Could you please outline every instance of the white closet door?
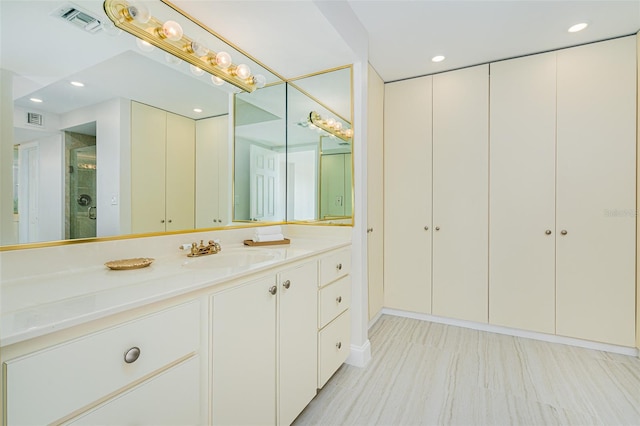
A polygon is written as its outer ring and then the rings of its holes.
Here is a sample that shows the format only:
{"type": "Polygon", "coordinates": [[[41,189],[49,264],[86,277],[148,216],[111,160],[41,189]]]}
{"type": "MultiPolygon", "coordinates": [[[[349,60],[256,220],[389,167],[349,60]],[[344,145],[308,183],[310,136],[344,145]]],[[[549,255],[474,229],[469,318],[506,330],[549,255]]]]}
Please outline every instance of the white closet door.
{"type": "Polygon", "coordinates": [[[488,128],[489,86],[488,65],[484,65],[440,74],[433,76],[433,223],[434,227],[433,246],[433,314],[448,317],[481,322],[488,322],[488,128]]]}
{"type": "Polygon", "coordinates": [[[167,155],[166,162],[166,210],[167,222],[166,231],[193,229],[195,225],[195,121],[177,114],[167,113],[166,148],[167,155]]]}
{"type": "Polygon", "coordinates": [[[557,196],[557,230],[567,232],[557,236],[557,334],[628,346],[634,346],[635,298],[635,261],[636,99],[636,69],[635,36],[558,51],[557,196]]]}
{"type": "Polygon", "coordinates": [[[431,173],[432,155],[431,133],[432,111],[432,77],[424,77],[385,85],[384,124],[384,192],[385,196],[384,211],[384,301],[386,307],[424,313],[431,313],[431,205],[432,177],[431,173]]]}
{"type": "Polygon", "coordinates": [[[556,52],[527,57],[490,64],[490,154],[489,323],[553,334],[555,330],[555,143],[556,117],[556,52]]]}

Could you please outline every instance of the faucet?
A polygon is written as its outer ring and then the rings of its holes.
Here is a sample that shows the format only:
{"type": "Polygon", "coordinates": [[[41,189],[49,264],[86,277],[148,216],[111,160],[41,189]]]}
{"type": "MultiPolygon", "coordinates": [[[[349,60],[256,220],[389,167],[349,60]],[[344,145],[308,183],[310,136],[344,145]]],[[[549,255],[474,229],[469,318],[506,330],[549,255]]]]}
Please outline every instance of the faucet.
{"type": "Polygon", "coordinates": [[[218,240],[214,241],[215,240],[209,240],[207,245],[205,247],[203,240],[201,240],[199,245],[195,242],[191,243],[190,253],[186,256],[191,257],[196,257],[205,255],[216,254],[222,250],[218,240]]]}

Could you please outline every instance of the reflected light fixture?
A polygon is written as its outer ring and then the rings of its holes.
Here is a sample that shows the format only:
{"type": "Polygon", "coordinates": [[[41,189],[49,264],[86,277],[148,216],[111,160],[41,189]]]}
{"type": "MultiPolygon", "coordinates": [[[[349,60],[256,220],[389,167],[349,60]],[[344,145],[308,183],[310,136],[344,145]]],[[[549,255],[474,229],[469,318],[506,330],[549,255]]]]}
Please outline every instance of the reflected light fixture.
{"type": "Polygon", "coordinates": [[[208,49],[201,40],[194,40],[185,35],[181,26],[178,22],[170,20],[163,22],[152,16],[144,5],[140,3],[130,3],[125,0],[104,0],[104,10],[115,26],[131,34],[149,44],[155,46],[216,77],[246,92],[252,92],[257,88],[263,87],[267,80],[261,75],[253,76],[249,67],[245,64],[234,65],[231,56],[226,52],[214,52],[208,49]]]}
{"type": "Polygon", "coordinates": [[[76,81],[71,81],[70,84],[76,87],[84,87],[84,84],[82,82],[76,81]]]}
{"type": "Polygon", "coordinates": [[[43,101],[42,99],[36,98],[30,98],[30,102],[31,101],[35,103],[42,103],[43,101]]]}
{"type": "Polygon", "coordinates": [[[442,62],[445,58],[446,57],[442,55],[438,55],[436,56],[435,56],[431,59],[433,63],[434,62],[442,62]]]}
{"type": "Polygon", "coordinates": [[[568,30],[568,32],[573,33],[581,31],[587,27],[588,25],[588,23],[582,22],[583,23],[578,23],[574,25],[571,26],[568,30]]]}
{"type": "Polygon", "coordinates": [[[308,119],[309,127],[313,129],[316,128],[322,129],[330,135],[338,138],[348,143],[353,136],[353,132],[351,128],[343,129],[342,127],[342,123],[331,117],[324,119],[316,111],[311,111],[308,119]]]}

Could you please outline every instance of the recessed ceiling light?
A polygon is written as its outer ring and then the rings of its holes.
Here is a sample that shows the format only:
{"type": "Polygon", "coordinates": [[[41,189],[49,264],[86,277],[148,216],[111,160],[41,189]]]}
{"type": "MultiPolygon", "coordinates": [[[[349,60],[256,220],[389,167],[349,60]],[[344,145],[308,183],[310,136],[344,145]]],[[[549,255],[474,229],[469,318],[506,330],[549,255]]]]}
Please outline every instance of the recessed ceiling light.
{"type": "Polygon", "coordinates": [[[37,103],[42,103],[43,101],[42,99],[36,98],[30,98],[30,101],[37,103]]]}
{"type": "Polygon", "coordinates": [[[579,23],[572,26],[568,29],[568,32],[573,33],[578,32],[584,29],[588,26],[588,23],[586,23],[582,22],[584,23],[579,23]]]}
{"type": "Polygon", "coordinates": [[[197,113],[201,113],[203,110],[199,108],[194,108],[193,111],[197,113]]]}
{"type": "Polygon", "coordinates": [[[431,59],[433,63],[434,62],[440,62],[444,60],[446,56],[438,55],[436,56],[435,56],[431,59]]]}
{"type": "Polygon", "coordinates": [[[71,83],[70,81],[70,84],[76,87],[84,87],[84,83],[76,81],[72,81],[71,83]]]}

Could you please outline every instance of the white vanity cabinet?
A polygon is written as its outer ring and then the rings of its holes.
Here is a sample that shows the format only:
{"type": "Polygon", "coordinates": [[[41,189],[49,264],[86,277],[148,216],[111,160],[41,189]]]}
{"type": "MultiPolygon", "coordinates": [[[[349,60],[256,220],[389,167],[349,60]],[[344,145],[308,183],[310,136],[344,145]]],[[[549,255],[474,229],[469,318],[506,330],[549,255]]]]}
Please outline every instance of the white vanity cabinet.
{"type": "Polygon", "coordinates": [[[289,425],[316,394],[317,355],[316,337],[318,268],[317,261],[313,260],[268,276],[239,285],[212,296],[212,348],[213,370],[212,417],[214,425],[277,424],[289,425]]]}
{"type": "MultiPolygon", "coordinates": [[[[158,413],[148,409],[150,402],[138,405],[139,400],[154,399],[162,404],[178,404],[189,401],[187,405],[168,418],[180,423],[200,421],[200,400],[199,363],[194,361],[188,365],[188,374],[182,375],[178,383],[166,378],[178,371],[183,371],[187,362],[197,357],[200,345],[200,302],[193,301],[149,315],[42,350],[3,362],[5,381],[5,423],[9,425],[32,425],[74,421],[76,416],[87,414],[91,424],[126,423],[138,418],[141,423],[154,423],[158,413]],[[116,407],[127,407],[127,411],[119,411],[116,407]],[[184,413],[186,418],[177,418],[178,413],[184,413]],[[100,404],[104,404],[104,409],[94,409],[100,404]]],[[[78,417],[79,424],[87,423],[78,417]]]]}
{"type": "Polygon", "coordinates": [[[347,250],[342,250],[325,256],[320,259],[320,277],[318,293],[318,366],[317,387],[322,388],[329,379],[346,360],[350,351],[350,315],[351,279],[349,275],[351,268],[351,252],[347,250]]]}

